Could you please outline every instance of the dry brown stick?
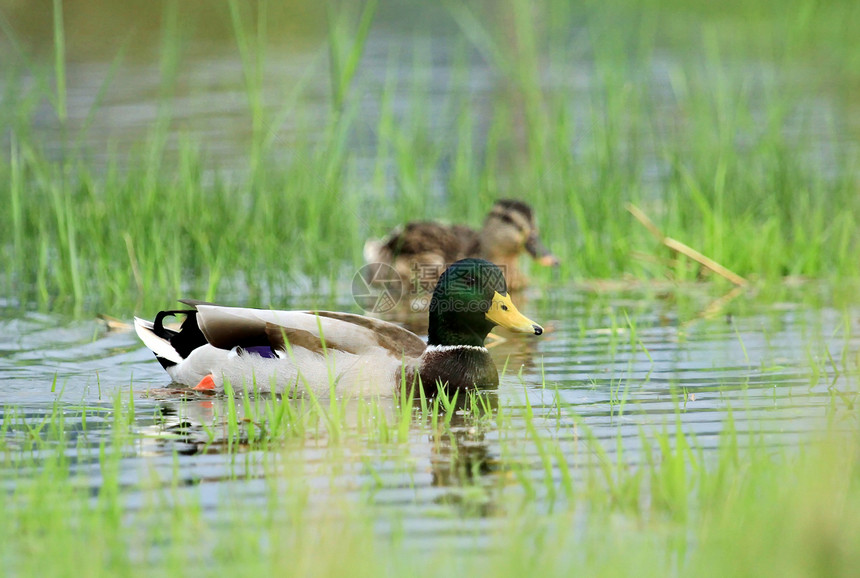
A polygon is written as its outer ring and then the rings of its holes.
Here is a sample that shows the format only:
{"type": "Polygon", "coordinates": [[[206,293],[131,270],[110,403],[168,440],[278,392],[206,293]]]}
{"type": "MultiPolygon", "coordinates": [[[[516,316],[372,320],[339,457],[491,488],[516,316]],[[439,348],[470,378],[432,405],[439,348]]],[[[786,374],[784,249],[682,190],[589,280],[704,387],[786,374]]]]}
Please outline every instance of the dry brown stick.
{"type": "Polygon", "coordinates": [[[114,317],[109,316],[105,314],[97,314],[97,318],[104,322],[106,326],[109,331],[130,331],[134,326],[114,317]]]}
{"type": "Polygon", "coordinates": [[[661,243],[665,239],[665,235],[660,230],[650,219],[646,214],[633,204],[627,203],[624,207],[651,232],[661,243]]]}
{"type": "Polygon", "coordinates": [[[662,242],[668,247],[696,261],[702,265],[733,283],[741,287],[748,285],[748,281],[744,278],[709,258],[692,248],[681,242],[669,237],[665,237],[662,242]]]}
{"type": "Polygon", "coordinates": [[[742,287],[748,285],[748,281],[727,268],[685,244],[670,237],[665,236],[655,224],[650,220],[646,214],[637,207],[629,203],[626,206],[627,210],[638,220],[663,244],[669,248],[690,258],[717,274],[725,278],[734,284],[742,287]]]}

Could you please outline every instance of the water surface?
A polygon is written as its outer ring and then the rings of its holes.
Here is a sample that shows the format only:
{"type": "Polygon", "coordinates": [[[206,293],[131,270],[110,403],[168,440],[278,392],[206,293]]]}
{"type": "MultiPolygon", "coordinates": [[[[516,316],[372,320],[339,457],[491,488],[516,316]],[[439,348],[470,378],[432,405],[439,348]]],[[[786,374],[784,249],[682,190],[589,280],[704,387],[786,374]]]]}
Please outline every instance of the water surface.
{"type": "MultiPolygon", "coordinates": [[[[715,456],[727,419],[742,435],[748,432],[775,447],[809,443],[830,424],[856,419],[851,404],[856,399],[860,314],[795,302],[764,306],[745,296],[712,319],[698,317],[711,300],[706,287],[678,289],[684,303],[640,293],[595,294],[569,287],[533,293],[522,309],[549,329],[541,338],[513,338],[491,349],[498,365],[508,367],[498,389],[481,394],[503,419],[472,420],[462,412],[436,434],[425,419],[412,422],[407,444],[386,442],[373,435],[333,439],[324,426],[283,440],[270,450],[246,450],[226,444],[228,401],[223,398],[148,395],[146,390],[166,388],[170,380],[150,353],[130,331],[109,331],[101,321],[72,321],[56,316],[5,310],[0,326],[0,410],[15,423],[4,442],[10,451],[22,442],[22,420],[35,425],[57,410],[64,415],[73,470],[97,492],[101,482],[99,446],[112,443],[115,396],[134,390],[133,444],[124,450],[119,477],[131,508],[141,507],[139,484],[169,484],[176,475],[209,515],[218,517],[218,504],[229,498],[246,501],[249,508],[265,508],[271,476],[286,469],[298,471],[320,501],[334,486],[369,504],[385,532],[393,515],[410,541],[447,540],[502,518],[510,492],[535,491],[537,503],[550,509],[564,475],[556,461],[548,475],[542,456],[546,442],[558,448],[576,483],[597,463],[584,438],[591,435],[611,459],[633,467],[643,462],[642,445],[659,432],[673,429],[677,420],[707,455],[715,456]],[[512,465],[527,478],[511,478],[512,465]]],[[[367,401],[346,403],[342,420],[347,431],[358,430],[367,401]]],[[[394,416],[395,399],[375,402],[385,415],[394,416]]],[[[7,486],[27,471],[4,470],[0,474],[7,486]]]]}

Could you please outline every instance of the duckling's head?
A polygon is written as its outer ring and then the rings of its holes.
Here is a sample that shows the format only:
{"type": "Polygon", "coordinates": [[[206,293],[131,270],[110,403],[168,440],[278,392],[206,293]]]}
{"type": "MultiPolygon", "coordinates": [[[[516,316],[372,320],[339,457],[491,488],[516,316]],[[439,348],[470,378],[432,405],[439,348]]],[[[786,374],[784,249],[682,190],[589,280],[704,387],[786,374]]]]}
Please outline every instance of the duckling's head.
{"type": "Polygon", "coordinates": [[[458,261],[450,266],[440,277],[433,294],[429,311],[428,345],[463,345],[482,346],[487,335],[494,326],[498,325],[515,332],[539,335],[543,332],[542,327],[521,314],[514,305],[508,292],[504,275],[499,267],[487,260],[470,258],[458,261]]]}
{"type": "Polygon", "coordinates": [[[521,201],[509,199],[501,199],[496,202],[486,217],[481,234],[481,247],[484,255],[497,262],[504,261],[509,258],[518,256],[525,250],[541,264],[547,266],[558,265],[559,261],[543,244],[540,239],[532,210],[529,205],[521,201]]]}

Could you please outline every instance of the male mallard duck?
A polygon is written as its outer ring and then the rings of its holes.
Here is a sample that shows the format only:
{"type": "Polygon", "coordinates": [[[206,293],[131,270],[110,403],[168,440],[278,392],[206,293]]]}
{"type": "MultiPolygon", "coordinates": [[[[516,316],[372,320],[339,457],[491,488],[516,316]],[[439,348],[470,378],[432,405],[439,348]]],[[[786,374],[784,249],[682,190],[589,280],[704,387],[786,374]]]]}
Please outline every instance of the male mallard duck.
{"type": "Polygon", "coordinates": [[[396,229],[383,239],[366,241],[364,249],[366,263],[384,263],[393,266],[407,287],[422,288],[431,292],[439,273],[449,264],[467,257],[478,257],[486,259],[502,267],[510,290],[518,290],[527,285],[527,279],[517,266],[518,257],[526,251],[542,265],[547,266],[558,265],[558,260],[541,242],[531,207],[522,201],[504,199],[496,201],[486,218],[480,232],[461,225],[448,226],[433,222],[412,222],[396,229]]]}
{"type": "Polygon", "coordinates": [[[333,394],[394,394],[403,383],[411,386],[419,376],[427,394],[432,394],[439,384],[452,388],[498,385],[497,369],[483,342],[496,324],[521,333],[540,335],[544,329],[518,312],[508,293],[505,279],[498,266],[482,259],[465,259],[452,264],[439,279],[431,300],[427,344],[416,335],[392,323],[354,314],[320,311],[278,311],[188,303],[196,309],[159,312],[152,323],[135,317],[135,330],[175,382],[202,390],[223,391],[225,379],[236,389],[246,386],[260,392],[292,393],[309,390],[318,396],[333,394]],[[180,314],[187,316],[177,332],[164,327],[163,318],[180,314]]]}

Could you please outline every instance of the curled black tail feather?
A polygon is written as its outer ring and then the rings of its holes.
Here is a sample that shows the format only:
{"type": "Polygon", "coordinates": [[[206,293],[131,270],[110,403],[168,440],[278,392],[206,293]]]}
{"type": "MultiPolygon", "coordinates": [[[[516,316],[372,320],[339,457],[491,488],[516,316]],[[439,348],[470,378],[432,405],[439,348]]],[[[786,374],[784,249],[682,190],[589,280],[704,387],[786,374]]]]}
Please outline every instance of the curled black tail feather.
{"type": "Polygon", "coordinates": [[[171,345],[184,360],[190,353],[208,342],[200,329],[196,318],[197,310],[169,310],[161,311],[157,314],[153,323],[153,332],[160,337],[169,341],[171,345]],[[185,318],[178,332],[164,327],[163,323],[164,317],[173,317],[184,314],[185,318]]]}

